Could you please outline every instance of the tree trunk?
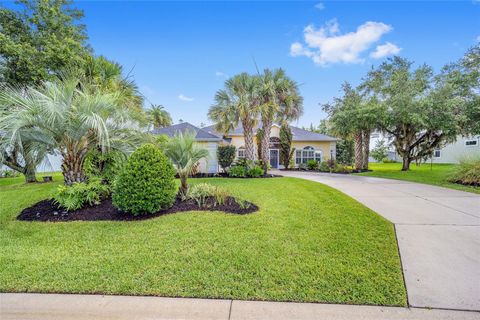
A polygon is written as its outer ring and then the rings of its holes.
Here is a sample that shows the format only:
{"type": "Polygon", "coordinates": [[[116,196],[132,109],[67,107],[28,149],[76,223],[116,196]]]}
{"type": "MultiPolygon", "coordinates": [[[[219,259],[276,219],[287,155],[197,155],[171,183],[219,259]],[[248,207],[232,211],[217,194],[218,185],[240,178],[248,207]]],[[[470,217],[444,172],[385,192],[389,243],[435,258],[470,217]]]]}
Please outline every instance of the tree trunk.
{"type": "Polygon", "coordinates": [[[269,158],[269,150],[270,136],[272,124],[272,121],[269,119],[264,119],[262,120],[263,126],[263,131],[261,147],[262,148],[261,153],[261,158],[263,167],[265,174],[267,173],[270,159],[269,158]]]}
{"type": "Polygon", "coordinates": [[[75,182],[81,183],[86,181],[86,178],[83,166],[84,156],[84,152],[79,152],[79,155],[74,153],[70,152],[66,154],[65,153],[62,165],[62,173],[64,177],[64,181],[65,185],[71,186],[75,182]]]}
{"type": "Polygon", "coordinates": [[[27,183],[32,183],[37,182],[36,175],[36,171],[34,167],[26,166],[24,171],[25,181],[27,183]]]}
{"type": "Polygon", "coordinates": [[[403,158],[402,171],[408,171],[410,166],[411,160],[411,158],[407,155],[406,154],[403,158]]]}
{"type": "Polygon", "coordinates": [[[253,123],[249,121],[244,121],[246,122],[242,122],[242,125],[244,130],[245,150],[245,156],[246,160],[254,161],[255,159],[254,145],[253,134],[253,123]]]}
{"type": "Polygon", "coordinates": [[[363,166],[363,162],[362,143],[362,133],[361,131],[354,133],[354,150],[355,156],[354,154],[355,160],[355,169],[357,170],[361,170],[363,166]]]}
{"type": "Polygon", "coordinates": [[[362,169],[364,170],[368,170],[369,159],[369,155],[370,135],[370,130],[364,130],[363,133],[362,147],[363,149],[363,158],[362,169]]]}

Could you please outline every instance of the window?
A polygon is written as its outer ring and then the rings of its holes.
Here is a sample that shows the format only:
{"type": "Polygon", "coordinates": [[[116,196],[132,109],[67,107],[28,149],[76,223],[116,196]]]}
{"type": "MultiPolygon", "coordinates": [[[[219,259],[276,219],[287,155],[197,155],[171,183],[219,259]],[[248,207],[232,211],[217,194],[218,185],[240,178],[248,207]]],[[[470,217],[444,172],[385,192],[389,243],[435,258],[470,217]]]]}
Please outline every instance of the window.
{"type": "Polygon", "coordinates": [[[466,140],[465,142],[465,146],[467,147],[471,147],[478,146],[478,141],[476,140],[466,140]]]}
{"type": "Polygon", "coordinates": [[[441,150],[439,149],[435,149],[434,152],[434,158],[440,158],[441,156],[441,150]]]}
{"type": "Polygon", "coordinates": [[[245,148],[241,147],[240,147],[237,152],[237,157],[240,158],[245,158],[245,148]]]}
{"type": "Polygon", "coordinates": [[[295,162],[297,165],[300,164],[305,164],[310,160],[314,160],[318,162],[321,162],[322,158],[322,154],[320,150],[316,151],[313,147],[309,146],[308,146],[304,148],[296,151],[296,157],[295,162]]]}

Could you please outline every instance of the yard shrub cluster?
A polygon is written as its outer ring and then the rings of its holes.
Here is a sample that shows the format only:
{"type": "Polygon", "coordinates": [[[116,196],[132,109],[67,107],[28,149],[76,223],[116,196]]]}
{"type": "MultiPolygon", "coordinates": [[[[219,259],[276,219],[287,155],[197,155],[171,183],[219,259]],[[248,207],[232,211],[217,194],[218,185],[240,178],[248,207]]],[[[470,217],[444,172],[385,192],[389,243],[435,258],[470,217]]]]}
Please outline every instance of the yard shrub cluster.
{"type": "Polygon", "coordinates": [[[308,170],[317,170],[319,168],[319,164],[318,161],[314,160],[308,160],[306,165],[308,170]]]}
{"type": "Polygon", "coordinates": [[[467,157],[460,160],[459,164],[453,172],[449,180],[452,182],[458,183],[466,185],[480,186],[480,155],[475,157],[467,157]]]}
{"type": "Polygon", "coordinates": [[[110,187],[102,182],[99,178],[92,178],[86,183],[75,183],[70,186],[64,185],[60,185],[53,196],[53,199],[56,204],[64,208],[68,211],[76,210],[81,208],[86,205],[92,206],[100,204],[100,202],[110,194],[110,187]]]}
{"type": "Polygon", "coordinates": [[[256,163],[257,162],[250,161],[243,159],[239,159],[234,166],[231,166],[228,172],[229,177],[239,177],[243,178],[246,177],[253,178],[257,178],[263,176],[265,172],[260,164],[256,163]]]}
{"type": "Polygon", "coordinates": [[[218,162],[222,168],[224,172],[231,166],[235,158],[236,152],[236,147],[232,145],[229,145],[225,146],[219,146],[217,149],[217,154],[218,162]]]}
{"type": "Polygon", "coordinates": [[[112,199],[115,206],[122,211],[137,215],[152,213],[171,207],[173,204],[176,196],[177,190],[174,179],[175,171],[171,163],[165,155],[157,148],[151,144],[145,144],[136,150],[130,157],[123,171],[119,174],[114,187],[112,199]]]}
{"type": "Polygon", "coordinates": [[[229,194],[226,190],[220,187],[205,183],[200,183],[192,186],[188,189],[187,199],[191,199],[195,201],[199,207],[203,208],[207,207],[210,203],[214,207],[219,205],[223,205],[226,201],[229,194]]]}

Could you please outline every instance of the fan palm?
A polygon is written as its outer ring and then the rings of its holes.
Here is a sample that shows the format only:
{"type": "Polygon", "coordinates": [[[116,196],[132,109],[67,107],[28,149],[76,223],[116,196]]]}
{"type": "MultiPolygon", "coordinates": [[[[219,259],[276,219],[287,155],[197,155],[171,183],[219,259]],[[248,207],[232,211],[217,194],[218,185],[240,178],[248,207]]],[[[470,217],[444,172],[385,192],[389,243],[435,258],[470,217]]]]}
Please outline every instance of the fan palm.
{"type": "Polygon", "coordinates": [[[152,105],[148,111],[147,110],[147,114],[149,117],[149,121],[153,124],[154,128],[160,128],[164,127],[169,126],[172,124],[172,120],[170,115],[165,109],[162,105],[152,105]]]}
{"type": "Polygon", "coordinates": [[[295,81],[291,80],[282,69],[278,69],[272,70],[266,69],[263,74],[258,76],[259,80],[258,82],[259,86],[258,90],[260,98],[259,112],[262,121],[261,148],[259,153],[264,167],[265,173],[268,168],[269,156],[269,142],[272,124],[276,120],[285,123],[299,118],[303,112],[303,100],[298,91],[298,87],[295,81]]]}
{"type": "Polygon", "coordinates": [[[39,89],[31,87],[21,90],[9,88],[1,92],[0,97],[2,101],[10,106],[9,112],[0,119],[0,123],[8,123],[12,134],[11,140],[22,140],[22,130],[29,130],[32,138],[50,150],[56,150],[64,157],[61,167],[65,184],[70,185],[76,182],[83,182],[86,178],[83,166],[86,155],[89,151],[98,148],[103,152],[110,150],[117,150],[128,153],[133,150],[143,138],[138,124],[134,121],[130,110],[118,107],[119,98],[117,94],[111,94],[103,93],[87,84],[74,79],[64,79],[63,81],[51,82],[46,83],[39,89]]]}
{"type": "Polygon", "coordinates": [[[225,88],[218,91],[215,96],[215,104],[209,110],[208,115],[210,119],[216,123],[215,126],[217,130],[225,134],[237,127],[240,122],[243,128],[245,143],[245,158],[252,161],[255,159],[254,142],[254,128],[257,124],[258,112],[258,78],[250,76],[246,73],[242,73],[229,79],[225,83],[225,88]]]}
{"type": "Polygon", "coordinates": [[[187,131],[188,132],[177,132],[174,137],[169,140],[165,147],[165,154],[170,159],[176,170],[181,182],[180,190],[180,194],[186,195],[188,191],[188,187],[187,178],[200,160],[208,156],[208,151],[197,144],[195,139],[196,133],[187,131]]]}

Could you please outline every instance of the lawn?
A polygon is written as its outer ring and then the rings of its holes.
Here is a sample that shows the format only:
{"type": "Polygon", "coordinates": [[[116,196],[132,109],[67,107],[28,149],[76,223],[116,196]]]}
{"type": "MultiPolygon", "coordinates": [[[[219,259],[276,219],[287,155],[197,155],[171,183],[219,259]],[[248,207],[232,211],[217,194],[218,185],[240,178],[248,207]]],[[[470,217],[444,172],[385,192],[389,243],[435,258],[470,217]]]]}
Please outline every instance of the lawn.
{"type": "Polygon", "coordinates": [[[55,183],[24,185],[21,179],[2,180],[0,190],[0,292],[45,292],[147,295],[212,298],[392,305],[406,306],[406,295],[393,225],[356,201],[329,187],[313,182],[291,178],[253,179],[191,179],[192,183],[205,182],[224,186],[236,196],[256,203],[260,208],[260,212],[242,216],[222,213],[202,212],[179,213],[142,221],[128,222],[82,222],[56,223],[22,222],[14,220],[20,210],[48,196],[60,181],[60,176],[55,175],[55,183]]]}
{"type": "Polygon", "coordinates": [[[369,163],[369,169],[374,170],[371,172],[363,173],[359,175],[385,178],[403,180],[427,184],[465,191],[480,194],[480,187],[466,186],[448,181],[449,176],[456,165],[454,164],[435,164],[431,165],[426,163],[419,166],[412,164],[410,170],[411,171],[401,171],[402,163],[369,163]]]}

